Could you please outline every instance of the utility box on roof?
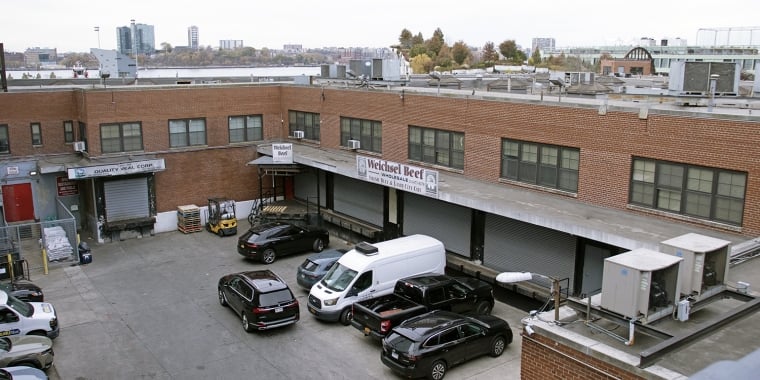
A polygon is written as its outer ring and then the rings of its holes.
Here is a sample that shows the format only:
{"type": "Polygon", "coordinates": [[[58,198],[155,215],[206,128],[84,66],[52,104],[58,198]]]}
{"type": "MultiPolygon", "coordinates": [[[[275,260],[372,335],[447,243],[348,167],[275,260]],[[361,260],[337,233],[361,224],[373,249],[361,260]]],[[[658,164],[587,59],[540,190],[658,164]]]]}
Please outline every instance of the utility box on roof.
{"type": "Polygon", "coordinates": [[[689,233],[661,242],[661,251],[674,256],[683,258],[680,270],[680,276],[681,282],[680,293],[685,296],[695,297],[697,300],[711,296],[724,290],[725,281],[728,275],[730,242],[728,241],[694,233],[689,233]]]}
{"type": "Polygon", "coordinates": [[[601,307],[629,318],[637,320],[645,324],[669,315],[673,312],[679,298],[679,266],[682,258],[647,249],[641,248],[604,259],[604,266],[601,300],[601,307]]]}

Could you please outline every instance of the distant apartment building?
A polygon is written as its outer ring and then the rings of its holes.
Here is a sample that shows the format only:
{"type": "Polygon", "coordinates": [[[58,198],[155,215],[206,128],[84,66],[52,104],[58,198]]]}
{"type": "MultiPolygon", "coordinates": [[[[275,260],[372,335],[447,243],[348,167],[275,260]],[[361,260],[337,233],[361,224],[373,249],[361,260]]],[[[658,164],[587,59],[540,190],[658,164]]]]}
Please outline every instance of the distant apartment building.
{"type": "Polygon", "coordinates": [[[243,45],[243,40],[220,40],[219,43],[219,49],[222,50],[232,50],[236,49],[241,48],[245,45],[243,45]]]}
{"type": "Polygon", "coordinates": [[[188,27],[188,47],[193,50],[198,50],[199,46],[199,32],[198,27],[193,25],[193,26],[188,27]]]}
{"type": "Polygon", "coordinates": [[[298,53],[303,51],[303,48],[301,44],[284,44],[283,46],[283,50],[287,53],[298,53]]]}
{"type": "Polygon", "coordinates": [[[57,50],[55,49],[34,47],[25,50],[24,55],[24,59],[25,65],[30,66],[52,66],[56,64],[57,60],[57,50]]]}
{"type": "Polygon", "coordinates": [[[532,53],[538,49],[539,51],[554,50],[555,46],[555,38],[532,38],[531,51],[532,53]]]}
{"type": "Polygon", "coordinates": [[[117,27],[117,50],[121,53],[127,55],[139,54],[150,55],[155,52],[155,39],[154,26],[145,24],[135,24],[134,22],[129,26],[117,27]]]}

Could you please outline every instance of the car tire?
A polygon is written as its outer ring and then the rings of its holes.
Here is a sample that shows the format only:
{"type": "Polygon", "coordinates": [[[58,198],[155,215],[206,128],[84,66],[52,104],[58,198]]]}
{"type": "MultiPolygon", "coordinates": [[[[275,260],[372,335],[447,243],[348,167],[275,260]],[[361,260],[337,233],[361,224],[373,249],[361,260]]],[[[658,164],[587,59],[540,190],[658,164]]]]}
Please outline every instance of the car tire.
{"type": "Polygon", "coordinates": [[[225,307],[228,306],[228,303],[226,299],[226,296],[221,288],[219,290],[218,288],[219,301],[221,305],[225,307]]]}
{"type": "Polygon", "coordinates": [[[492,306],[490,302],[486,301],[482,301],[477,304],[475,311],[476,313],[482,315],[488,315],[490,314],[492,310],[492,306]]]}
{"type": "Polygon", "coordinates": [[[353,311],[351,307],[346,307],[341,313],[339,317],[339,321],[342,325],[346,326],[350,324],[352,319],[353,319],[353,311]]]}
{"type": "Polygon", "coordinates": [[[432,363],[428,377],[429,379],[434,380],[439,380],[443,379],[446,373],[447,367],[445,361],[441,360],[437,360],[432,363]]]}
{"type": "Polygon", "coordinates": [[[497,336],[492,340],[489,355],[493,357],[499,357],[504,351],[506,347],[506,340],[504,336],[497,336]]]}
{"type": "Polygon", "coordinates": [[[318,238],[314,240],[313,247],[312,247],[314,251],[318,253],[323,251],[325,247],[325,245],[323,239],[319,238],[318,238]]]}
{"type": "Polygon", "coordinates": [[[272,264],[276,259],[276,254],[274,250],[275,249],[269,248],[262,253],[261,260],[264,264],[272,264]]]}
{"type": "Polygon", "coordinates": [[[217,231],[217,235],[220,237],[224,237],[225,236],[224,232],[222,228],[221,228],[217,231]]]}
{"type": "Polygon", "coordinates": [[[253,327],[251,326],[245,313],[242,313],[242,322],[244,330],[245,331],[250,333],[250,332],[254,331],[253,327]]]}

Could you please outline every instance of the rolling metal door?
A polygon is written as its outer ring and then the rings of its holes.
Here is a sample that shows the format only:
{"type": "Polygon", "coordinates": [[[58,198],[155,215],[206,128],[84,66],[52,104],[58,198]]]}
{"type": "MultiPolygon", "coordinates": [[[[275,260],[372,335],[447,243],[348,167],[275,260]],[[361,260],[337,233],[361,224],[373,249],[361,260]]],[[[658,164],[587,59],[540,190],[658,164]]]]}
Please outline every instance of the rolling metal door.
{"type": "Polygon", "coordinates": [[[418,233],[431,236],[442,241],[447,250],[468,257],[470,256],[470,243],[472,218],[470,209],[464,207],[451,204],[431,198],[409,193],[404,193],[404,207],[403,230],[404,236],[418,233]]]}
{"type": "Polygon", "coordinates": [[[383,226],[383,205],[384,199],[382,186],[363,181],[356,180],[343,176],[334,176],[334,211],[342,213],[377,226],[383,226]]]}
{"type": "Polygon", "coordinates": [[[303,172],[295,176],[295,197],[303,201],[315,202],[318,193],[317,188],[318,181],[319,183],[320,206],[325,207],[325,199],[326,194],[324,173],[315,169],[312,171],[303,172]],[[319,182],[317,179],[317,175],[319,175],[319,182]]]}
{"type": "Polygon", "coordinates": [[[486,220],[484,250],[484,264],[489,267],[501,271],[508,271],[531,272],[563,279],[570,278],[570,289],[572,289],[574,272],[576,243],[576,238],[568,234],[508,218],[487,213],[486,220]]]}
{"type": "Polygon", "coordinates": [[[147,177],[139,177],[130,179],[106,181],[104,184],[106,219],[108,222],[149,217],[149,198],[147,181],[147,177]]]}

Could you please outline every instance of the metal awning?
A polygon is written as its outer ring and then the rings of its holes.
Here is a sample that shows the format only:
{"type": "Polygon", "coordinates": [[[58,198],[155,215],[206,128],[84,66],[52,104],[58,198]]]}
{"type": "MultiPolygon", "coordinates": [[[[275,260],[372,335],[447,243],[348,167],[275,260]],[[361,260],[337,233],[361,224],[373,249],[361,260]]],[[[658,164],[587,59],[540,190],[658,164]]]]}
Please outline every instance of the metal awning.
{"type": "Polygon", "coordinates": [[[296,163],[290,164],[278,163],[274,162],[272,157],[264,155],[248,162],[245,166],[258,166],[259,175],[288,176],[297,174],[301,172],[302,166],[296,163]]]}

